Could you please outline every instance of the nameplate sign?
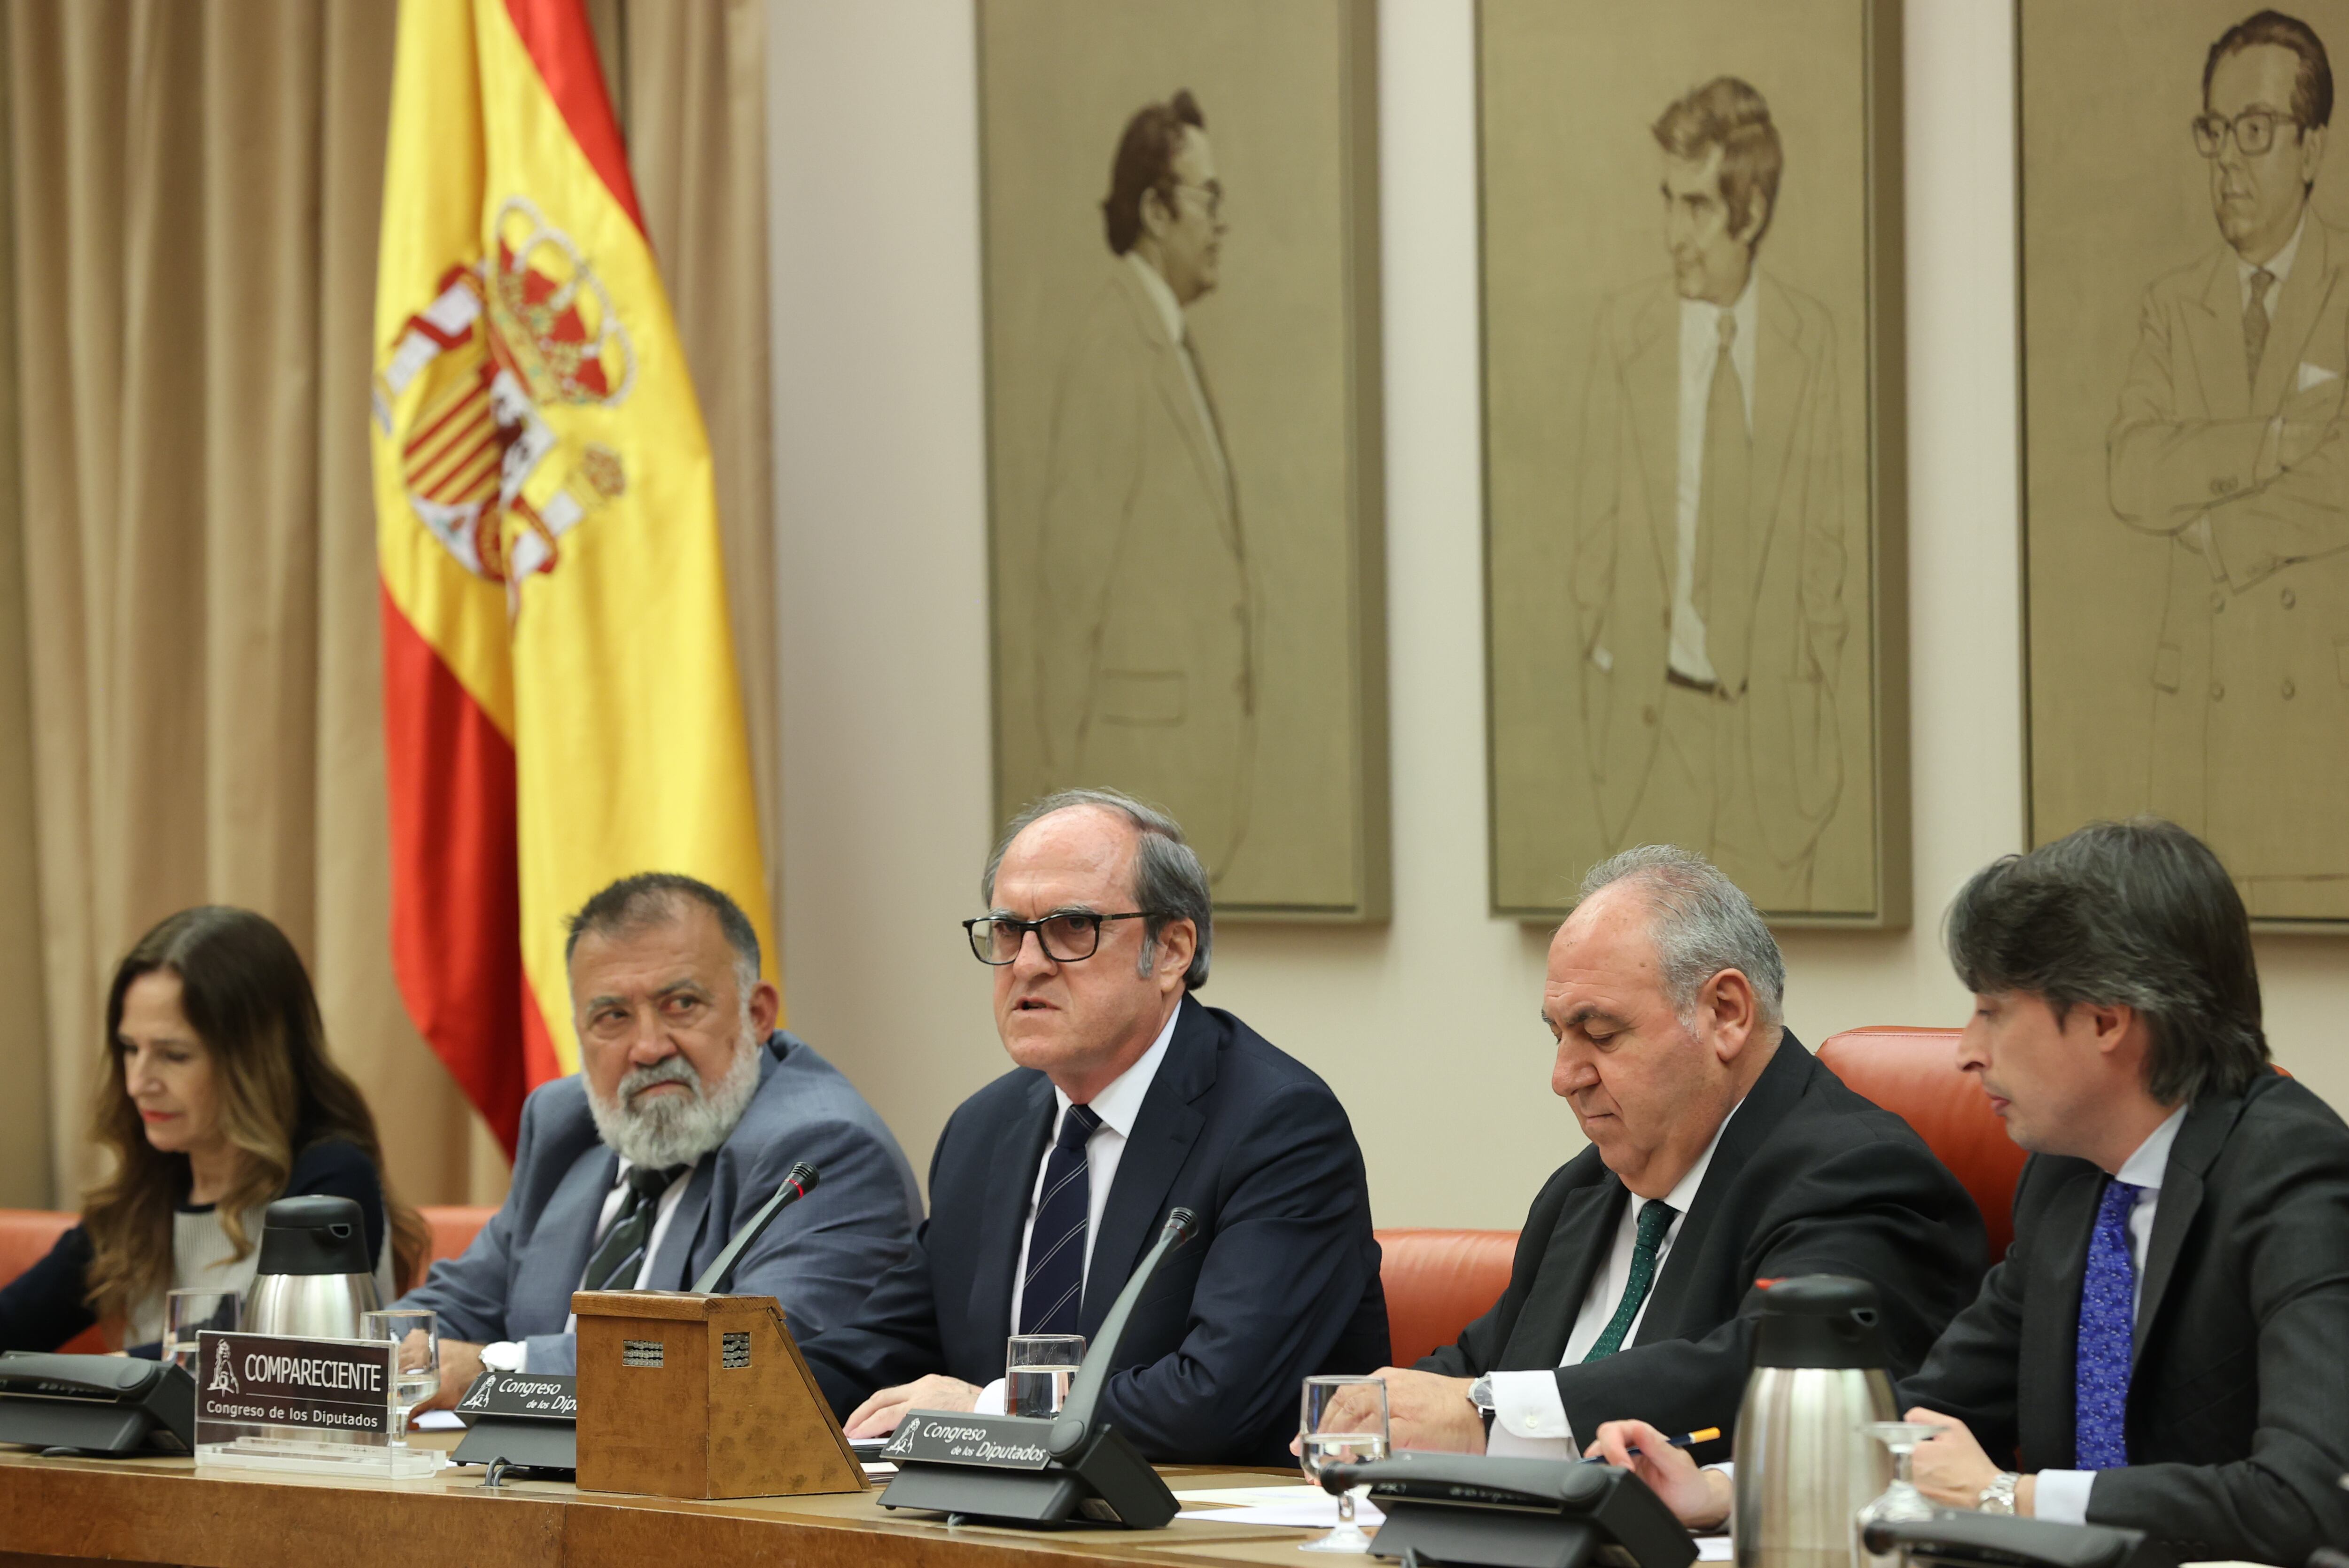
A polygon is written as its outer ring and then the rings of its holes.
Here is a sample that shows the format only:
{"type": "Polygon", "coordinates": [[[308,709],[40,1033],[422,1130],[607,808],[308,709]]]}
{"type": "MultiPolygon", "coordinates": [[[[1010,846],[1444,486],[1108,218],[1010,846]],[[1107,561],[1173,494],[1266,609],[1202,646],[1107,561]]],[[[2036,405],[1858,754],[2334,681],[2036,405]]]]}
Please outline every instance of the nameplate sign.
{"type": "Polygon", "coordinates": [[[478,1377],[454,1412],[468,1429],[481,1418],[515,1418],[571,1422],[577,1418],[576,1377],[569,1375],[536,1375],[491,1370],[478,1377]]]}
{"type": "Polygon", "coordinates": [[[909,1411],[875,1459],[897,1463],[920,1462],[984,1466],[1038,1471],[1052,1461],[1048,1442],[1054,1422],[1050,1418],[926,1410],[909,1411]]]}
{"type": "Polygon", "coordinates": [[[304,1338],[208,1331],[200,1335],[196,1374],[198,1443],[229,1440],[235,1433],[207,1432],[206,1428],[266,1426],[389,1436],[394,1359],[398,1346],[388,1341],[304,1338]]]}

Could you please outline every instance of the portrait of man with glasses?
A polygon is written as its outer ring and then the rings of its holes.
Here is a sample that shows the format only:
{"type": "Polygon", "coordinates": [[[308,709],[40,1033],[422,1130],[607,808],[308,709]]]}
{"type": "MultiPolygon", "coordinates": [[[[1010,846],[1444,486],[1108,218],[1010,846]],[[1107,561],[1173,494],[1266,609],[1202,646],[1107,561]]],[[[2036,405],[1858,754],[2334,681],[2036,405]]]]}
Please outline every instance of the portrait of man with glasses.
{"type": "Polygon", "coordinates": [[[1188,89],[1134,111],[1119,139],[1101,213],[1111,263],[1081,322],[1060,374],[1040,505],[1041,614],[1036,627],[1036,688],[1044,748],[1055,786],[1107,779],[1165,801],[1185,824],[1212,880],[1226,868],[1247,830],[1255,742],[1254,607],[1237,488],[1204,364],[1188,328],[1188,311],[1220,283],[1225,197],[1203,111],[1188,89]]]}
{"type": "Polygon", "coordinates": [[[1014,1068],[964,1101],[939,1137],[929,1176],[930,1215],[904,1262],[883,1275],[856,1320],[807,1339],[802,1353],[852,1439],[885,1436],[916,1410],[1002,1410],[1009,1336],[1082,1336],[1090,1348],[1111,1305],[1174,1205],[1196,1213],[1195,1236],[1167,1259],[1127,1326],[1099,1410],[1155,1462],[1281,1464],[1296,1428],[1298,1390],[1308,1375],[1367,1372],[1388,1358],[1389,1330],[1361,1153],[1343,1109],[1326,1083],[1229,1013],[1201,1005],[1214,935],[1206,871],[1173,819],[1114,790],[1073,789],[1030,804],[1010,821],[980,880],[986,912],[962,923],[992,988],[996,1027],[1014,1068]]]}
{"type": "Polygon", "coordinates": [[[2170,818],[2208,839],[2240,882],[2253,916],[2319,916],[2349,870],[2349,815],[2339,809],[2341,779],[2349,774],[2349,430],[2341,422],[2349,315],[2349,241],[2321,219],[2311,200],[2325,157],[2333,89],[2324,42],[2299,17],[2264,9],[2224,29],[2203,59],[2201,111],[2181,130],[2207,169],[2209,201],[2221,244],[2153,283],[2143,296],[2136,349],[2107,442],[2109,504],[2123,524],[2166,542],[2166,593],[2147,663],[2152,711],[2144,799],[2118,804],[2170,818]]]}

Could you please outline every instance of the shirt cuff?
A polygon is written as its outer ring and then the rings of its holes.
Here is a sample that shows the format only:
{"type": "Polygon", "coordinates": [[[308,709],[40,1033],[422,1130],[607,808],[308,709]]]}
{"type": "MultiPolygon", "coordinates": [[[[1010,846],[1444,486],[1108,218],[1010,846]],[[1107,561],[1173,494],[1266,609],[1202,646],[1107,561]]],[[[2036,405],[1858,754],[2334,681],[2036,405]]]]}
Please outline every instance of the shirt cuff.
{"type": "Polygon", "coordinates": [[[1555,1372],[1545,1369],[1490,1373],[1495,1416],[1487,1438],[1487,1454],[1498,1457],[1575,1458],[1574,1432],[1563,1408],[1555,1372]]]}
{"type": "Polygon", "coordinates": [[[505,1341],[484,1345],[480,1351],[480,1358],[484,1367],[503,1372],[517,1373],[526,1371],[527,1346],[520,1342],[505,1341]]]}
{"type": "Polygon", "coordinates": [[[2036,1473],[2033,1516],[2041,1520],[2075,1525],[2085,1525],[2095,1471],[2071,1470],[2043,1470],[2036,1473]]]}
{"type": "Polygon", "coordinates": [[[997,1378],[983,1387],[978,1394],[973,1408],[974,1414],[1000,1415],[1006,1413],[1006,1379],[997,1378]]]}

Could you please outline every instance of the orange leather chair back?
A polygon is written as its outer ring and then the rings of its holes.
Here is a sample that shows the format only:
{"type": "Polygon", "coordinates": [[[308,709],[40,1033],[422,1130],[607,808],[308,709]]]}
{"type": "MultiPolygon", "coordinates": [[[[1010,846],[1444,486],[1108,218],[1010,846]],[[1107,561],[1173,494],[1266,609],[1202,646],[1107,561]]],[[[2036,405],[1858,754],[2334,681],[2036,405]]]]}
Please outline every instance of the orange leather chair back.
{"type": "MultiPolygon", "coordinates": [[[[48,1253],[59,1236],[78,1222],[78,1214],[40,1211],[0,1209],[0,1285],[11,1282],[48,1253]]],[[[99,1353],[110,1348],[100,1330],[93,1326],[58,1349],[67,1353],[99,1353]]]]}
{"type": "Polygon", "coordinates": [[[1856,1092],[1902,1117],[1970,1191],[1982,1213],[1992,1263],[2002,1259],[2013,1240],[2013,1195],[2027,1154],[2010,1139],[1977,1081],[1957,1069],[1958,1029],[1874,1026],[1850,1030],[1827,1038],[1818,1048],[1818,1058],[1856,1092]]]}
{"type": "Polygon", "coordinates": [[[1385,1229],[1374,1233],[1382,1249],[1381,1281],[1390,1317],[1392,1365],[1408,1367],[1443,1345],[1454,1343],[1467,1325],[1491,1308],[1507,1285],[1518,1235],[1516,1232],[1433,1229],[1385,1229]]]}

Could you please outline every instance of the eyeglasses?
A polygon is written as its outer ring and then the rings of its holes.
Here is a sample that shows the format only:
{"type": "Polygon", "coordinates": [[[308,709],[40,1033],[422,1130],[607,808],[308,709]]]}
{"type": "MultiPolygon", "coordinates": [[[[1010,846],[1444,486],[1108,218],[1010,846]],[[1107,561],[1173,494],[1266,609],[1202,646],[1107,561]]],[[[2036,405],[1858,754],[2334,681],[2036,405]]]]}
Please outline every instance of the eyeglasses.
{"type": "Polygon", "coordinates": [[[1102,925],[1107,922],[1152,918],[1145,911],[1106,914],[1081,911],[1057,912],[1034,922],[1002,916],[980,917],[963,921],[974,954],[981,962],[997,966],[1009,965],[1019,959],[1028,932],[1036,933],[1045,956],[1057,963],[1071,963],[1091,958],[1098,949],[1102,925]]]}
{"type": "Polygon", "coordinates": [[[1219,180],[1211,180],[1203,185],[1178,182],[1174,188],[1179,191],[1187,191],[1199,193],[1206,197],[1206,213],[1212,222],[1219,217],[1224,191],[1219,180]]]}
{"type": "Polygon", "coordinates": [[[2203,114],[2191,122],[2195,146],[2205,159],[2215,159],[2221,153],[2230,130],[2239,151],[2249,157],[2265,153],[2272,147],[2279,124],[2299,126],[2302,123],[2294,116],[2257,108],[2244,110],[2230,121],[2215,114],[2203,114]]]}

